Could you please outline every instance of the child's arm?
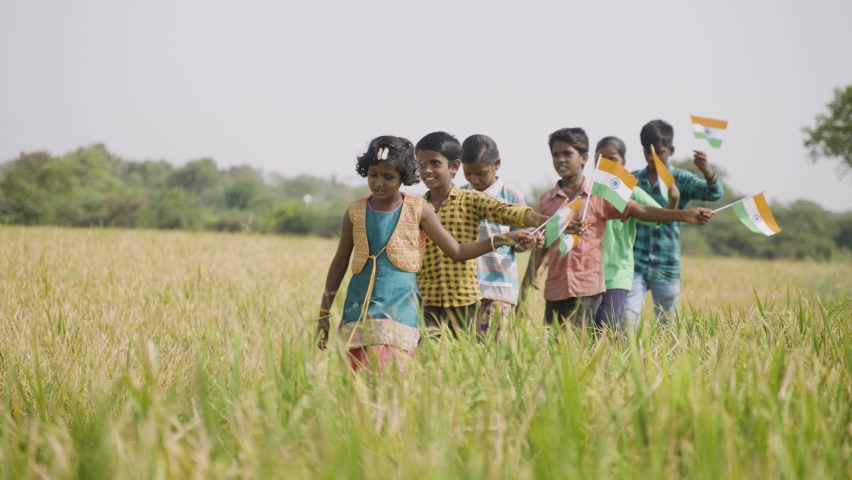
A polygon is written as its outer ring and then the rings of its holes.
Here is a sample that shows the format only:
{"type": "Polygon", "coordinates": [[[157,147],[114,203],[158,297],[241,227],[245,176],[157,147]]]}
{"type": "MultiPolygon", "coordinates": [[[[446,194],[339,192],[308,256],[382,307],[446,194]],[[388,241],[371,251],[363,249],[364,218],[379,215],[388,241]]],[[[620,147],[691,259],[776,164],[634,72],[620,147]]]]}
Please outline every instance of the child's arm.
{"type": "Polygon", "coordinates": [[[328,270],[324,291],[321,300],[319,316],[317,323],[318,344],[319,348],[324,349],[328,341],[330,311],[333,301],[345,275],[354,246],[352,230],[353,228],[347,208],[343,219],[340,238],[337,250],[328,270]]]}
{"type": "Polygon", "coordinates": [[[694,163],[704,176],[703,180],[691,173],[682,171],[676,178],[684,200],[696,200],[712,202],[721,199],[723,193],[723,189],[721,183],[710,165],[706,153],[695,150],[694,163]]]}
{"type": "Polygon", "coordinates": [[[473,208],[477,208],[479,220],[486,219],[498,224],[521,228],[527,227],[536,228],[544,224],[550,217],[538,213],[529,207],[516,205],[502,202],[491,196],[480,192],[472,191],[469,197],[473,208]]]}
{"type": "Polygon", "coordinates": [[[645,206],[646,205],[635,204],[628,214],[632,217],[642,221],[663,223],[670,222],[684,222],[699,225],[703,225],[707,223],[714,214],[710,209],[698,207],[686,210],[674,210],[645,206]]]}
{"type": "MultiPolygon", "coordinates": [[[[634,188],[630,198],[638,204],[650,207],[656,207],[661,208],[660,204],[649,194],[640,188],[634,188]]],[[[668,192],[669,200],[666,209],[675,210],[678,208],[680,193],[676,186],[674,184],[668,192]]],[[[638,223],[654,227],[658,227],[662,224],[668,224],[672,222],[647,222],[637,219],[638,223]]]]}
{"type": "Polygon", "coordinates": [[[518,230],[503,234],[496,235],[491,238],[474,242],[461,244],[447,232],[441,224],[437,214],[430,208],[423,208],[420,225],[422,229],[437,246],[455,262],[461,262],[475,258],[492,251],[492,247],[511,246],[530,242],[532,237],[527,230],[518,230]]]}

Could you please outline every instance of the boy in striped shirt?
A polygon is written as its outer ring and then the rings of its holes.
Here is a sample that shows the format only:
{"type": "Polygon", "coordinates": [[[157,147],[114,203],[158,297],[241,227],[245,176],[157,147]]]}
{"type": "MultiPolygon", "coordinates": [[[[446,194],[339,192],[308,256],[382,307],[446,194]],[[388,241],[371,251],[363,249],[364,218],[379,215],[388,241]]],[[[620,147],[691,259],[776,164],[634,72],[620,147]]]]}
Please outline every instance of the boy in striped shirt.
{"type": "MultiPolygon", "coordinates": [[[[519,280],[515,253],[524,247],[501,247],[496,251],[485,254],[477,259],[477,271],[482,297],[478,321],[479,334],[497,339],[502,325],[507,323],[518,300],[519,280]]],[[[469,137],[462,143],[461,161],[465,177],[469,182],[462,189],[475,190],[491,196],[505,203],[526,207],[523,194],[515,188],[506,184],[497,174],[502,162],[496,143],[489,136],[477,134],[469,137]]],[[[507,233],[515,228],[496,223],[485,218],[480,225],[480,239],[487,239],[494,235],[507,233]]]]}

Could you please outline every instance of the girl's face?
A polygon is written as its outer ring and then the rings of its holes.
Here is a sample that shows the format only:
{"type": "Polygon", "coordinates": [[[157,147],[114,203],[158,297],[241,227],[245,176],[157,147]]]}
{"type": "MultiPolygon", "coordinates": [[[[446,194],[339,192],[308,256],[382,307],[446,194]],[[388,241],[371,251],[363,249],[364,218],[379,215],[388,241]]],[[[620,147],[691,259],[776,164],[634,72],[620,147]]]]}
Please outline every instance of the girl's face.
{"type": "Polygon", "coordinates": [[[488,165],[478,162],[468,164],[462,163],[464,175],[467,180],[476,191],[484,191],[494,183],[497,178],[496,174],[498,169],[500,168],[501,160],[498,158],[494,164],[488,165]]]}
{"type": "Polygon", "coordinates": [[[610,145],[606,145],[596,151],[596,158],[598,154],[603,157],[616,162],[623,166],[626,164],[626,161],[621,155],[617,149],[610,145]]]}
{"type": "Polygon", "coordinates": [[[379,163],[370,167],[367,174],[368,185],[375,199],[382,201],[387,200],[393,200],[398,194],[402,183],[400,174],[394,164],[388,161],[380,161],[379,163]]]}
{"type": "Polygon", "coordinates": [[[580,154],[572,145],[562,141],[556,141],[551,149],[553,166],[557,174],[562,178],[574,178],[582,174],[585,165],[588,159],[588,153],[584,154],[580,154]]]}
{"type": "Polygon", "coordinates": [[[453,177],[459,169],[460,159],[450,161],[439,152],[428,150],[417,150],[416,155],[419,167],[420,176],[426,186],[430,189],[443,187],[452,182],[453,177]]]}

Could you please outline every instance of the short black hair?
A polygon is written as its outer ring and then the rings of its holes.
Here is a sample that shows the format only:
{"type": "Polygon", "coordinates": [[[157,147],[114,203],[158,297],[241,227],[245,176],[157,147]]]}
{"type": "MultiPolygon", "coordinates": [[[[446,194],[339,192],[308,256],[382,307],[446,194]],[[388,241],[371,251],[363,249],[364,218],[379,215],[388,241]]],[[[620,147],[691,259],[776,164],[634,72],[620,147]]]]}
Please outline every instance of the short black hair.
{"type": "Polygon", "coordinates": [[[461,145],[454,135],[440,131],[428,134],[419,140],[415,147],[415,151],[425,150],[429,150],[437,152],[444,156],[450,162],[461,158],[462,153],[462,149],[461,145]]]}
{"type": "Polygon", "coordinates": [[[647,148],[653,145],[657,147],[672,147],[673,143],[674,131],[672,126],[668,123],[662,120],[657,119],[649,122],[643,127],[640,133],[640,140],[643,147],[647,148]]]}
{"type": "Polygon", "coordinates": [[[548,143],[551,151],[555,142],[560,141],[567,143],[577,150],[580,154],[584,154],[588,153],[589,147],[589,140],[585,131],[582,128],[577,127],[573,128],[562,128],[550,134],[548,143]]]}
{"type": "Polygon", "coordinates": [[[475,134],[466,138],[462,144],[462,149],[461,160],[464,164],[481,163],[485,165],[494,165],[500,156],[497,146],[493,139],[485,135],[479,134],[475,134]]]}
{"type": "Polygon", "coordinates": [[[400,175],[403,185],[409,186],[416,184],[420,181],[416,158],[414,154],[415,150],[411,142],[405,138],[393,136],[380,136],[371,141],[366,152],[357,158],[356,172],[362,177],[366,177],[370,167],[376,165],[381,161],[385,161],[393,163],[396,167],[400,175]],[[389,148],[386,160],[380,160],[377,155],[380,148],[389,148]]]}
{"type": "Polygon", "coordinates": [[[619,138],[614,136],[607,136],[602,139],[598,142],[596,148],[596,152],[608,146],[611,146],[616,149],[622,158],[626,160],[626,146],[624,142],[619,138]]]}

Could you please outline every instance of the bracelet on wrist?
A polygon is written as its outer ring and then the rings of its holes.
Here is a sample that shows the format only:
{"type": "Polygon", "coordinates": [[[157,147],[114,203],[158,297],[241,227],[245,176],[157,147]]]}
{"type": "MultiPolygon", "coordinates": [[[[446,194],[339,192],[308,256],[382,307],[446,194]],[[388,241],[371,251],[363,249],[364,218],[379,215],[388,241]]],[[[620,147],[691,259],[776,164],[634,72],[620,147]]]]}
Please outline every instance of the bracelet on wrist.
{"type": "Polygon", "coordinates": [[[496,251],[495,245],[494,243],[495,235],[493,235],[490,237],[492,252],[495,251],[496,251]]]}

